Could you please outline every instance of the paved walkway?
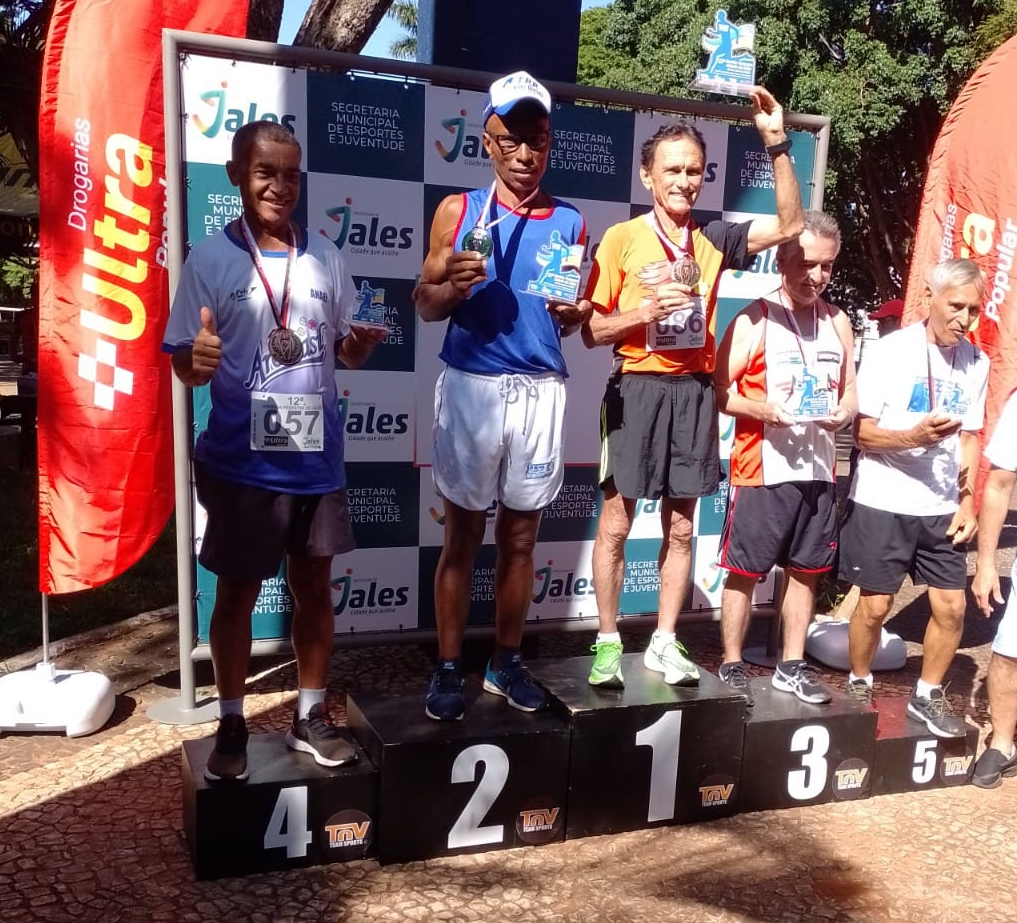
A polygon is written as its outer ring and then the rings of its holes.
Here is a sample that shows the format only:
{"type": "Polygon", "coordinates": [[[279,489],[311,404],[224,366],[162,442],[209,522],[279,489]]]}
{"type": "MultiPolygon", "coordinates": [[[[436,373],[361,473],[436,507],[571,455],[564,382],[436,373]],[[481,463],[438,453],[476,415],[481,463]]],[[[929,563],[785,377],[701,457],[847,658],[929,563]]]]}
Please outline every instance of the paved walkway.
{"type": "MultiPolygon", "coordinates": [[[[656,921],[832,921],[969,923],[1017,920],[1012,883],[1017,860],[1017,778],[992,792],[966,787],[738,816],[713,822],[386,867],[367,861],[196,883],[182,838],[180,755],[181,741],[209,734],[213,726],[179,727],[155,724],[145,714],[152,702],[177,694],[176,620],[170,609],[53,646],[58,667],[98,670],[110,678],[118,692],[116,713],[106,728],[88,738],[11,734],[0,737],[0,919],[5,923],[36,921],[168,921],[480,921],[569,921],[573,923],[638,923],[656,921]]],[[[427,652],[414,645],[337,650],[329,684],[339,695],[351,687],[422,691],[431,666],[427,652]]],[[[952,674],[951,698],[984,733],[987,727],[983,681],[992,626],[972,611],[952,674]]],[[[279,660],[256,662],[247,703],[254,731],[285,728],[292,709],[293,666],[279,660]]],[[[916,676],[925,616],[924,597],[906,592],[891,627],[908,642],[909,662],[901,673],[883,675],[883,693],[905,692],[916,676]]],[[[720,655],[716,624],[689,625],[682,633],[699,663],[715,670],[720,655]]],[[[585,633],[559,633],[539,638],[540,656],[584,655],[591,638],[585,633]]],[[[35,651],[0,667],[17,670],[35,662],[35,651]]],[[[641,644],[646,632],[624,628],[627,642],[641,644]]],[[[606,800],[625,779],[604,779],[606,800]]],[[[208,664],[198,664],[198,684],[211,682],[208,664]]]]}

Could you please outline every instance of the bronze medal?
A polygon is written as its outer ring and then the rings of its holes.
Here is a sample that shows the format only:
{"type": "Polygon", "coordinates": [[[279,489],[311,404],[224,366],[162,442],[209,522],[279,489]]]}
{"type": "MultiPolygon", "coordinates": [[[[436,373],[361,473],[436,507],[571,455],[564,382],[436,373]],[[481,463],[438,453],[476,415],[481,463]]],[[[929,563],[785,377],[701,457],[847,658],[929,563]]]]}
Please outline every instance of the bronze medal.
{"type": "Polygon", "coordinates": [[[279,363],[286,366],[291,366],[298,362],[303,354],[303,343],[294,331],[284,327],[277,327],[271,331],[268,337],[268,349],[271,356],[279,363]]]}
{"type": "Polygon", "coordinates": [[[671,269],[672,280],[680,284],[685,285],[694,289],[701,279],[701,270],[699,265],[693,258],[686,254],[682,254],[682,256],[673,263],[671,269]]]}

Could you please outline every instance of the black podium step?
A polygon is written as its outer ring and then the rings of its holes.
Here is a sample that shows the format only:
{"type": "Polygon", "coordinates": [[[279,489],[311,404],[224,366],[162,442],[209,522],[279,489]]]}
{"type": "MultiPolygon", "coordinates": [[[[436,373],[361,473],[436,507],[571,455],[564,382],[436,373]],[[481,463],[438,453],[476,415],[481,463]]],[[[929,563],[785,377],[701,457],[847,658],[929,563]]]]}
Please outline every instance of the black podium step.
{"type": "Polygon", "coordinates": [[[209,783],[202,774],[214,742],[212,737],[184,742],[182,749],[184,832],[198,879],[248,874],[252,872],[302,867],[374,856],[376,850],[377,770],[359,747],[357,762],[332,769],[319,766],[311,756],[289,750],[283,733],[251,734],[248,746],[249,779],[242,783],[209,783]]]}
{"type": "Polygon", "coordinates": [[[356,691],[348,696],[347,719],[350,728],[379,769],[379,861],[386,863],[552,842],[563,839],[569,764],[570,728],[557,716],[547,711],[530,715],[509,707],[504,699],[486,692],[470,698],[465,718],[456,722],[436,722],[424,716],[422,692],[403,696],[356,691]]]}
{"type": "Polygon", "coordinates": [[[769,676],[751,678],[750,685],[755,699],[745,730],[740,810],[755,811],[868,797],[871,792],[873,753],[877,716],[871,707],[848,699],[842,691],[834,690],[833,700],[826,705],[803,704],[793,694],[774,689],[769,676]]]}
{"type": "Polygon", "coordinates": [[[698,687],[667,686],[662,675],[645,669],[641,653],[623,656],[624,689],[613,690],[590,687],[588,680],[592,657],[531,662],[531,672],[552,695],[552,706],[572,727],[572,751],[566,836],[570,838],[710,819],[733,814],[738,810],[745,700],[714,676],[703,671],[698,687]]]}
{"type": "Polygon", "coordinates": [[[907,717],[908,696],[877,697],[874,701],[878,714],[873,773],[873,795],[879,795],[968,784],[973,774],[978,737],[978,729],[968,724],[966,738],[941,738],[929,732],[925,724],[907,717]]]}

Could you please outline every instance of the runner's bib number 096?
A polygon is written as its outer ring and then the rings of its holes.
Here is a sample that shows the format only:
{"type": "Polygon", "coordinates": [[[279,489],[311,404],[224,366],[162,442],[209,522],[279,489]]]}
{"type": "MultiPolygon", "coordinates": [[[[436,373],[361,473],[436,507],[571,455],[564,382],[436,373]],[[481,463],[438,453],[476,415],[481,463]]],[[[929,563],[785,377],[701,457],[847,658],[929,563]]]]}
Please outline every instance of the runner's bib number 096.
{"type": "Polygon", "coordinates": [[[322,452],[324,431],[321,395],[314,394],[284,394],[256,391],[251,393],[251,450],[261,451],[322,452]]]}
{"type": "Polygon", "coordinates": [[[672,312],[666,319],[646,325],[646,348],[648,352],[682,349],[702,348],[706,343],[706,324],[705,309],[702,297],[694,295],[689,306],[672,312]]]}

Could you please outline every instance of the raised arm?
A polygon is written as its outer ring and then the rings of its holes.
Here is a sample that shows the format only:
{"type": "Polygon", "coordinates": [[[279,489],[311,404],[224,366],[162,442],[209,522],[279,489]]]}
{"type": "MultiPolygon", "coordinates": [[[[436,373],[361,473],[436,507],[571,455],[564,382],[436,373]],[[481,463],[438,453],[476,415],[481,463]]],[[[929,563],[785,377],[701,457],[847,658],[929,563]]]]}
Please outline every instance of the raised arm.
{"type": "MultiPolygon", "coordinates": [[[[798,236],[804,227],[804,221],[799,186],[788,148],[770,153],[774,178],[777,215],[756,218],[750,225],[747,244],[749,253],[756,253],[798,236]]],[[[782,107],[768,90],[762,87],[754,87],[751,94],[755,124],[765,147],[769,149],[775,145],[782,147],[788,141],[784,126],[782,107]]]]}

